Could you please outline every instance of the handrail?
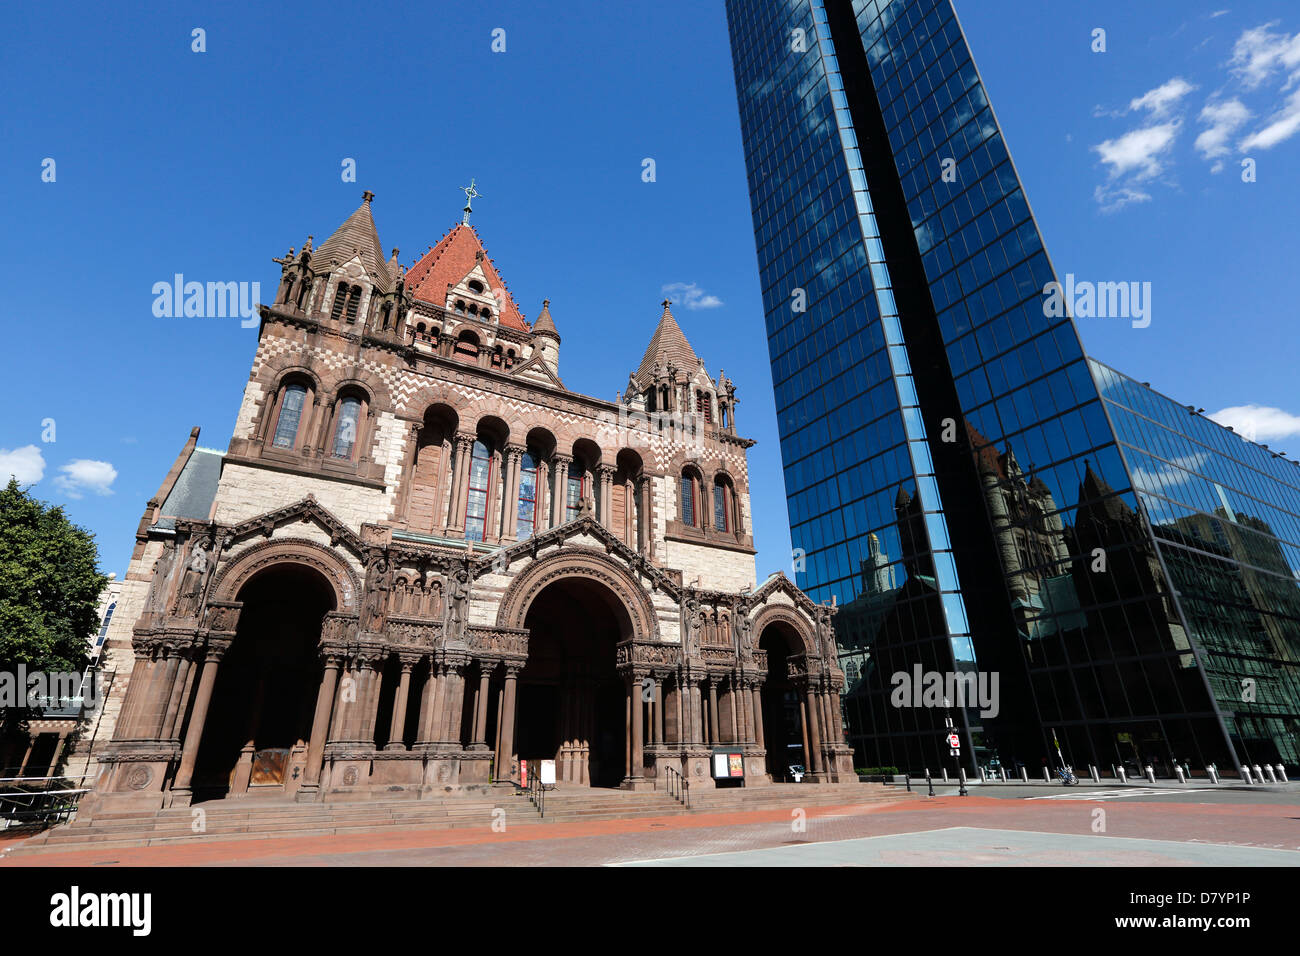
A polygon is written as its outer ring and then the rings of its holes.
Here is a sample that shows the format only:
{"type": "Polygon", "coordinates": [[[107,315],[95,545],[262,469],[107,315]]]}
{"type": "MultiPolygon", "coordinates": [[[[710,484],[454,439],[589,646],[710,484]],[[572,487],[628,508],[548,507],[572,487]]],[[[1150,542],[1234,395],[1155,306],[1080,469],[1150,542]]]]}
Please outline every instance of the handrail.
{"type": "Polygon", "coordinates": [[[49,824],[67,821],[75,811],[81,798],[87,793],[91,792],[90,788],[63,788],[55,789],[48,787],[42,790],[30,790],[12,789],[0,790],[0,820],[18,825],[26,823],[49,824]]]}
{"type": "Polygon", "coordinates": [[[534,771],[528,776],[527,791],[530,800],[538,810],[541,817],[545,818],[545,801],[546,787],[540,782],[540,774],[534,771]]]}
{"type": "Polygon", "coordinates": [[[665,782],[666,790],[669,796],[678,801],[689,810],[689,782],[679,771],[671,767],[666,767],[665,782]]]}

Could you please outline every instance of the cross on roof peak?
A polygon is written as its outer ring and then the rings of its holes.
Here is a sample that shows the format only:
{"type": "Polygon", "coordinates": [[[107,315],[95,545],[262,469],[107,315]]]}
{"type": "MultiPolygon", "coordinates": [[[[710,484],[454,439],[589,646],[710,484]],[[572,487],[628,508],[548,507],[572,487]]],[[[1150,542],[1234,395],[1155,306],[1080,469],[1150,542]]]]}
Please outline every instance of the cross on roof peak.
{"type": "Polygon", "coordinates": [[[466,204],[463,210],[463,215],[462,224],[468,225],[471,212],[472,212],[472,198],[479,198],[482,194],[476,190],[475,179],[471,178],[471,184],[467,187],[459,187],[466,193],[466,204]]]}

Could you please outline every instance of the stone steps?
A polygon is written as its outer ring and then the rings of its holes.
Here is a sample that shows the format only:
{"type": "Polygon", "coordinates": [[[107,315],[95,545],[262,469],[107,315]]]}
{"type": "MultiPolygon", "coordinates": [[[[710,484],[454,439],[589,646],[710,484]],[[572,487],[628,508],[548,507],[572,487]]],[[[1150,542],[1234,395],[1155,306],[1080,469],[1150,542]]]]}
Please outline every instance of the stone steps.
{"type": "Polygon", "coordinates": [[[489,827],[497,818],[493,812],[502,810],[507,827],[603,820],[833,806],[887,803],[920,795],[872,784],[790,784],[723,790],[701,788],[691,793],[689,809],[664,792],[564,788],[546,793],[544,819],[524,793],[503,791],[499,798],[440,796],[425,799],[306,804],[284,802],[216,801],[143,813],[102,814],[89,823],[71,823],[49,830],[10,850],[7,856],[89,849],[110,850],[133,847],[233,840],[249,840],[383,832],[390,830],[445,830],[489,827]],[[194,809],[204,809],[204,833],[193,832],[194,809]]]}

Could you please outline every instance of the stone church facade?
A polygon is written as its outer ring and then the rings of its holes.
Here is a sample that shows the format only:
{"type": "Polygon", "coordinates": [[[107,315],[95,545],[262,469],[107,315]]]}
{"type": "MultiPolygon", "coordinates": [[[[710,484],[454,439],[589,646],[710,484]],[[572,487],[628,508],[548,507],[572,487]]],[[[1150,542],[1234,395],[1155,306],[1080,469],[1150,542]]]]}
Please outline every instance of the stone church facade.
{"type": "Polygon", "coordinates": [[[560,785],[650,788],[679,773],[696,786],[714,786],[715,753],[739,754],[745,786],[764,784],[802,763],[810,781],[855,780],[838,702],[842,687],[831,608],[814,604],[781,574],[756,581],[745,439],[736,431],[736,386],[705,371],[666,303],[643,358],[613,403],[569,391],[560,377],[560,335],[546,302],[528,324],[466,216],[408,270],[382,251],[366,192],[361,205],[325,243],[278,258],[283,275],[273,304],[260,306],[259,342],[231,441],[225,452],[201,447],[195,431],[143,515],[105,652],[129,682],[107,715],[95,786],[81,813],[271,795],[307,800],[351,800],[474,789],[514,781],[551,759],[560,785]]]}

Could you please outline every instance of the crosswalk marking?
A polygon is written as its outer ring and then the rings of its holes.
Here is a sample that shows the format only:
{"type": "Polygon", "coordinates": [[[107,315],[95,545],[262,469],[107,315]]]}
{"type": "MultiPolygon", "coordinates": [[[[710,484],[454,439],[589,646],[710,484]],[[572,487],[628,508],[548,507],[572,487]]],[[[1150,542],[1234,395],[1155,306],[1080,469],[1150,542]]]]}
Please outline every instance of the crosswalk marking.
{"type": "Polygon", "coordinates": [[[1108,800],[1150,795],[1161,795],[1203,792],[1210,788],[1170,789],[1148,788],[1128,788],[1119,790],[1083,791],[1031,797],[1025,798],[1031,800],[1108,800]]]}

